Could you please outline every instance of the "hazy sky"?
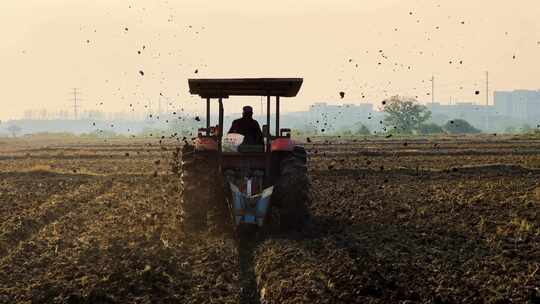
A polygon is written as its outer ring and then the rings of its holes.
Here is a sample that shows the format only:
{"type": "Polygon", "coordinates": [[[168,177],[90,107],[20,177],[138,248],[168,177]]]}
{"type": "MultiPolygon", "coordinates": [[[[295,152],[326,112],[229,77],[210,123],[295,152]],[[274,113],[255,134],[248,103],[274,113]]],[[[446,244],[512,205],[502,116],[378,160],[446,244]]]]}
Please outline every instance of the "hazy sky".
{"type": "MultiPolygon", "coordinates": [[[[305,81],[300,96],[285,103],[285,110],[300,110],[313,102],[324,101],[334,103],[380,102],[385,96],[397,94],[416,96],[423,102],[430,101],[431,75],[435,74],[436,100],[446,103],[450,100],[485,102],[485,71],[490,70],[491,89],[540,89],[540,2],[533,0],[504,1],[500,0],[449,0],[445,1],[421,0],[381,0],[371,1],[349,0],[274,0],[270,1],[236,0],[219,1],[211,0],[143,1],[97,0],[1,0],[0,5],[0,65],[2,69],[0,76],[0,119],[21,116],[24,110],[46,108],[52,111],[70,108],[70,88],[81,88],[83,109],[99,109],[107,111],[128,111],[131,105],[141,112],[150,101],[156,109],[160,93],[175,106],[193,110],[202,109],[202,103],[188,94],[187,77],[303,77],[305,81]],[[347,92],[341,101],[339,91],[347,92]]],[[[235,110],[247,100],[229,104],[228,111],[235,110]]],[[[257,108],[260,100],[254,97],[253,102],[257,108]]]]}

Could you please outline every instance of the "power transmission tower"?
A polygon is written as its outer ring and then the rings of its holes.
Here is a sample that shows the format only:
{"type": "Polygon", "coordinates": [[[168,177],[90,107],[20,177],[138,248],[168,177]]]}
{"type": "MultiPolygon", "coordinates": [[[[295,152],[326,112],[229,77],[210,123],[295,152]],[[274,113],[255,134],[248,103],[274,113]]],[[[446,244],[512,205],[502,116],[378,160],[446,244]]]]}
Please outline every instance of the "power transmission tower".
{"type": "Polygon", "coordinates": [[[486,71],[486,97],[486,101],[485,120],[485,129],[488,130],[490,126],[489,123],[489,114],[488,110],[489,100],[489,73],[490,72],[486,71]]]}
{"type": "Polygon", "coordinates": [[[161,94],[158,99],[158,116],[162,117],[161,116],[162,114],[161,99],[161,94]]]}
{"type": "Polygon", "coordinates": [[[152,111],[152,103],[151,99],[148,99],[147,102],[147,119],[150,118],[152,118],[154,113],[152,111]]]}
{"type": "Polygon", "coordinates": [[[435,84],[435,78],[433,74],[431,80],[432,84],[432,88],[431,92],[432,100],[432,105],[434,104],[435,100],[434,90],[435,84]]]}
{"type": "Polygon", "coordinates": [[[78,118],[78,114],[80,106],[80,100],[81,102],[80,96],[80,92],[78,88],[73,88],[72,91],[72,98],[71,100],[73,103],[74,119],[77,120],[78,118]]]}
{"type": "Polygon", "coordinates": [[[489,73],[490,72],[486,71],[486,106],[490,105],[489,104],[489,73]]]}

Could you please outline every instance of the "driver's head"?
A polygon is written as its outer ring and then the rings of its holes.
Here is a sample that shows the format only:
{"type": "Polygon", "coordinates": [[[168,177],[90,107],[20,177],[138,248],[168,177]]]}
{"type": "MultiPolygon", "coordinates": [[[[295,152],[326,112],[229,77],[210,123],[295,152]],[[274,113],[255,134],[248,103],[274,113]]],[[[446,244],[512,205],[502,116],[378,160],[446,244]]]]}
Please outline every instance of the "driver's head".
{"type": "Polygon", "coordinates": [[[246,118],[251,118],[253,114],[253,110],[251,106],[244,106],[243,109],[242,116],[246,118]]]}

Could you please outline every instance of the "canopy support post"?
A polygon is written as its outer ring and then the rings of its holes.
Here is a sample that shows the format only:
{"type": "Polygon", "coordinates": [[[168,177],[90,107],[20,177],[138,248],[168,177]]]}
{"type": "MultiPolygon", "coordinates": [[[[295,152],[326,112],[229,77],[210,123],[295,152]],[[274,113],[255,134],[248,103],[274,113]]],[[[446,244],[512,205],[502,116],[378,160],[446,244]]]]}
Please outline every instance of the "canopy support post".
{"type": "Polygon", "coordinates": [[[265,133],[266,139],[266,163],[265,174],[267,178],[267,181],[270,176],[271,158],[271,131],[270,127],[271,123],[270,117],[271,105],[271,96],[267,95],[267,107],[266,119],[267,123],[266,134],[265,133]]]}
{"type": "Polygon", "coordinates": [[[267,96],[267,111],[266,116],[267,123],[266,121],[268,133],[267,135],[268,139],[269,139],[271,135],[271,131],[270,127],[271,123],[270,115],[271,107],[271,97],[269,96],[267,96]]]}
{"type": "Polygon", "coordinates": [[[276,136],[279,137],[280,135],[280,96],[276,96],[276,132],[276,136]]]}
{"type": "Polygon", "coordinates": [[[211,135],[210,124],[211,124],[211,120],[210,98],[207,98],[206,101],[206,124],[207,134],[205,135],[209,136],[211,135]]]}
{"type": "Polygon", "coordinates": [[[219,106],[219,116],[218,137],[218,168],[219,172],[222,172],[222,148],[223,128],[224,112],[222,98],[218,98],[219,106]]]}

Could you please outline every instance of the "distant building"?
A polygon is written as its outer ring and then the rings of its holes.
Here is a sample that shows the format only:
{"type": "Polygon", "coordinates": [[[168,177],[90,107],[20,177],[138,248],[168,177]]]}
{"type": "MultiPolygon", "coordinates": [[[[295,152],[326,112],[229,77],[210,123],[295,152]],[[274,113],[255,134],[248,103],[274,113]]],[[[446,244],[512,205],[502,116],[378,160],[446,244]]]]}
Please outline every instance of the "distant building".
{"type": "Polygon", "coordinates": [[[540,116],[540,90],[535,91],[533,90],[515,90],[513,91],[495,91],[494,96],[494,103],[496,111],[500,115],[521,120],[528,123],[538,123],[540,116]]]}
{"type": "Polygon", "coordinates": [[[24,119],[29,120],[33,119],[34,115],[33,116],[33,111],[31,110],[27,110],[25,111],[24,112],[24,119]]]}
{"type": "Polygon", "coordinates": [[[437,115],[441,115],[445,116],[449,118],[458,118],[475,120],[480,116],[484,117],[487,115],[496,115],[496,110],[494,106],[479,105],[471,102],[459,102],[452,105],[448,105],[437,103],[433,103],[427,104],[427,108],[431,111],[433,116],[437,115]]]}
{"type": "Polygon", "coordinates": [[[87,111],[83,111],[79,116],[80,119],[99,120],[104,120],[106,119],[105,115],[106,114],[101,111],[95,110],[85,110],[87,111]]]}
{"type": "Polygon", "coordinates": [[[431,103],[426,105],[432,114],[432,121],[439,124],[444,124],[448,121],[454,119],[464,119],[476,127],[483,130],[488,130],[493,129],[493,124],[491,123],[496,113],[495,107],[490,105],[480,105],[469,102],[458,102],[451,105],[436,103],[431,103]]]}

